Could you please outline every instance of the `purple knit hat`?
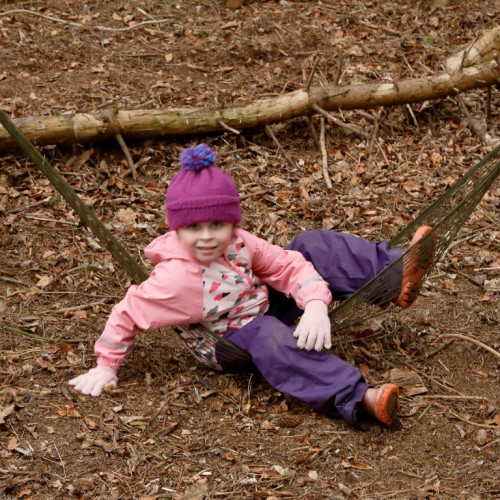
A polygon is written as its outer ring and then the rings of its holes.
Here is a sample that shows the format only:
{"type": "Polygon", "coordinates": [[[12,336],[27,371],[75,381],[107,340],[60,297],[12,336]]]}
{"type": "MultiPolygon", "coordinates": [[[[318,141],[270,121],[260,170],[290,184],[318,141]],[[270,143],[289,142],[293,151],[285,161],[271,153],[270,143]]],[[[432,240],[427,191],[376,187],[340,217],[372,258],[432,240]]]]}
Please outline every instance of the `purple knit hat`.
{"type": "Polygon", "coordinates": [[[231,176],[215,166],[216,158],[214,151],[204,143],[187,149],[180,153],[181,170],[173,178],[167,190],[165,205],[170,228],[174,230],[199,222],[213,221],[230,222],[238,225],[242,218],[239,198],[236,186],[231,176]]]}

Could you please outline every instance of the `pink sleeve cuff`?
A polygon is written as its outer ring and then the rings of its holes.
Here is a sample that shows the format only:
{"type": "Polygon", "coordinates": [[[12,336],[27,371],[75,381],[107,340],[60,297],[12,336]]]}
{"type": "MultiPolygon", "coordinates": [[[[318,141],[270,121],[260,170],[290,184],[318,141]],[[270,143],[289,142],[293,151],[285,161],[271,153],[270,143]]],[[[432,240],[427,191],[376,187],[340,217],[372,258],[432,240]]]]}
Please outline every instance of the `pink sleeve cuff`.
{"type": "Polygon", "coordinates": [[[323,282],[325,286],[320,286],[319,283],[314,286],[310,286],[305,289],[298,292],[296,297],[294,297],[298,307],[303,310],[304,310],[307,303],[313,300],[319,300],[323,301],[326,305],[330,304],[332,300],[332,296],[330,291],[327,287],[325,282],[323,282]]]}
{"type": "Polygon", "coordinates": [[[97,365],[110,368],[114,370],[118,370],[118,369],[124,360],[115,360],[107,358],[100,356],[97,360],[97,365]]]}

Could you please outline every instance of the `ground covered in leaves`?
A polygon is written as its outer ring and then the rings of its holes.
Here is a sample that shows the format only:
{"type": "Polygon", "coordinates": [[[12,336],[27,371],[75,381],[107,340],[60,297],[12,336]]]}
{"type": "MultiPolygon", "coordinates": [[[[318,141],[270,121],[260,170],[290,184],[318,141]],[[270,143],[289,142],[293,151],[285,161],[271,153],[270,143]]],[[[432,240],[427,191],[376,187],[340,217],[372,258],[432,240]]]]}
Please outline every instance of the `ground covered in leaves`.
{"type": "MultiPolygon", "coordinates": [[[[94,365],[92,349],[113,304],[120,300],[131,281],[50,184],[20,152],[4,151],[0,157],[0,489],[2,498],[214,499],[219,498],[491,499],[500,497],[500,374],[499,353],[500,189],[498,182],[484,198],[426,284],[425,290],[413,308],[401,314],[388,313],[354,331],[334,335],[334,353],[357,365],[373,384],[399,379],[403,388],[400,420],[389,430],[374,425],[365,433],[319,415],[268,386],[258,374],[219,375],[196,364],[170,330],[143,333],[132,356],[121,369],[119,388],[96,399],[69,392],[66,381],[94,365]]],[[[443,2],[365,1],[246,1],[241,9],[228,9],[224,0],[120,1],[32,0],[0,3],[0,106],[13,118],[112,109],[238,106],[301,88],[312,74],[311,86],[391,81],[437,74],[449,54],[500,23],[498,1],[443,2]]],[[[378,239],[390,239],[499,142],[498,90],[493,89],[489,106],[486,90],[411,106],[337,113],[335,117],[362,130],[364,135],[326,122],[325,143],[332,189],[327,188],[323,174],[319,117],[302,118],[271,126],[276,139],[263,129],[201,137],[174,137],[126,143],[138,172],[133,177],[123,150],[117,143],[43,147],[41,151],[143,266],[142,247],[164,231],[164,189],[178,167],[177,154],[185,147],[204,140],[217,150],[222,166],[234,175],[241,194],[247,229],[280,245],[305,229],[322,227],[378,239]]]]}

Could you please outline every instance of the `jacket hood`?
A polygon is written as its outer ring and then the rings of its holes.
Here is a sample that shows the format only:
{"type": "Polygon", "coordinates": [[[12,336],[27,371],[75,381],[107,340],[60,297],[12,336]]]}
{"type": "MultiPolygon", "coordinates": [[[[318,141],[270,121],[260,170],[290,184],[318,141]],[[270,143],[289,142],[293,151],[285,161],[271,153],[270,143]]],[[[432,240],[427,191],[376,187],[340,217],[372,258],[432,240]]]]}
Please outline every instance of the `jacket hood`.
{"type": "Polygon", "coordinates": [[[148,258],[156,265],[161,262],[173,259],[192,260],[192,259],[179,240],[175,231],[171,231],[152,241],[144,250],[145,256],[148,258]]]}

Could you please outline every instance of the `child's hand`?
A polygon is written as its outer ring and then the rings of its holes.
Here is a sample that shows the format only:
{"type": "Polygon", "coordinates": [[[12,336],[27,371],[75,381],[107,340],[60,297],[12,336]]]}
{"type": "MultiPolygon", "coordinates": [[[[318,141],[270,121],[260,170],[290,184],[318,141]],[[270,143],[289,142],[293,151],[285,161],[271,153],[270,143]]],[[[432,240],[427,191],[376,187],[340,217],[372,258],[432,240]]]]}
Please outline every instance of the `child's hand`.
{"type": "Polygon", "coordinates": [[[118,380],[115,369],[99,365],[84,374],[78,376],[70,380],[67,384],[74,386],[74,389],[86,395],[99,396],[104,388],[105,389],[116,387],[118,380]]]}
{"type": "Polygon", "coordinates": [[[323,348],[327,349],[331,348],[331,329],[327,306],[322,300],[313,300],[307,303],[301,319],[294,333],[294,337],[298,338],[297,347],[308,350],[314,349],[320,352],[323,348]]]}

